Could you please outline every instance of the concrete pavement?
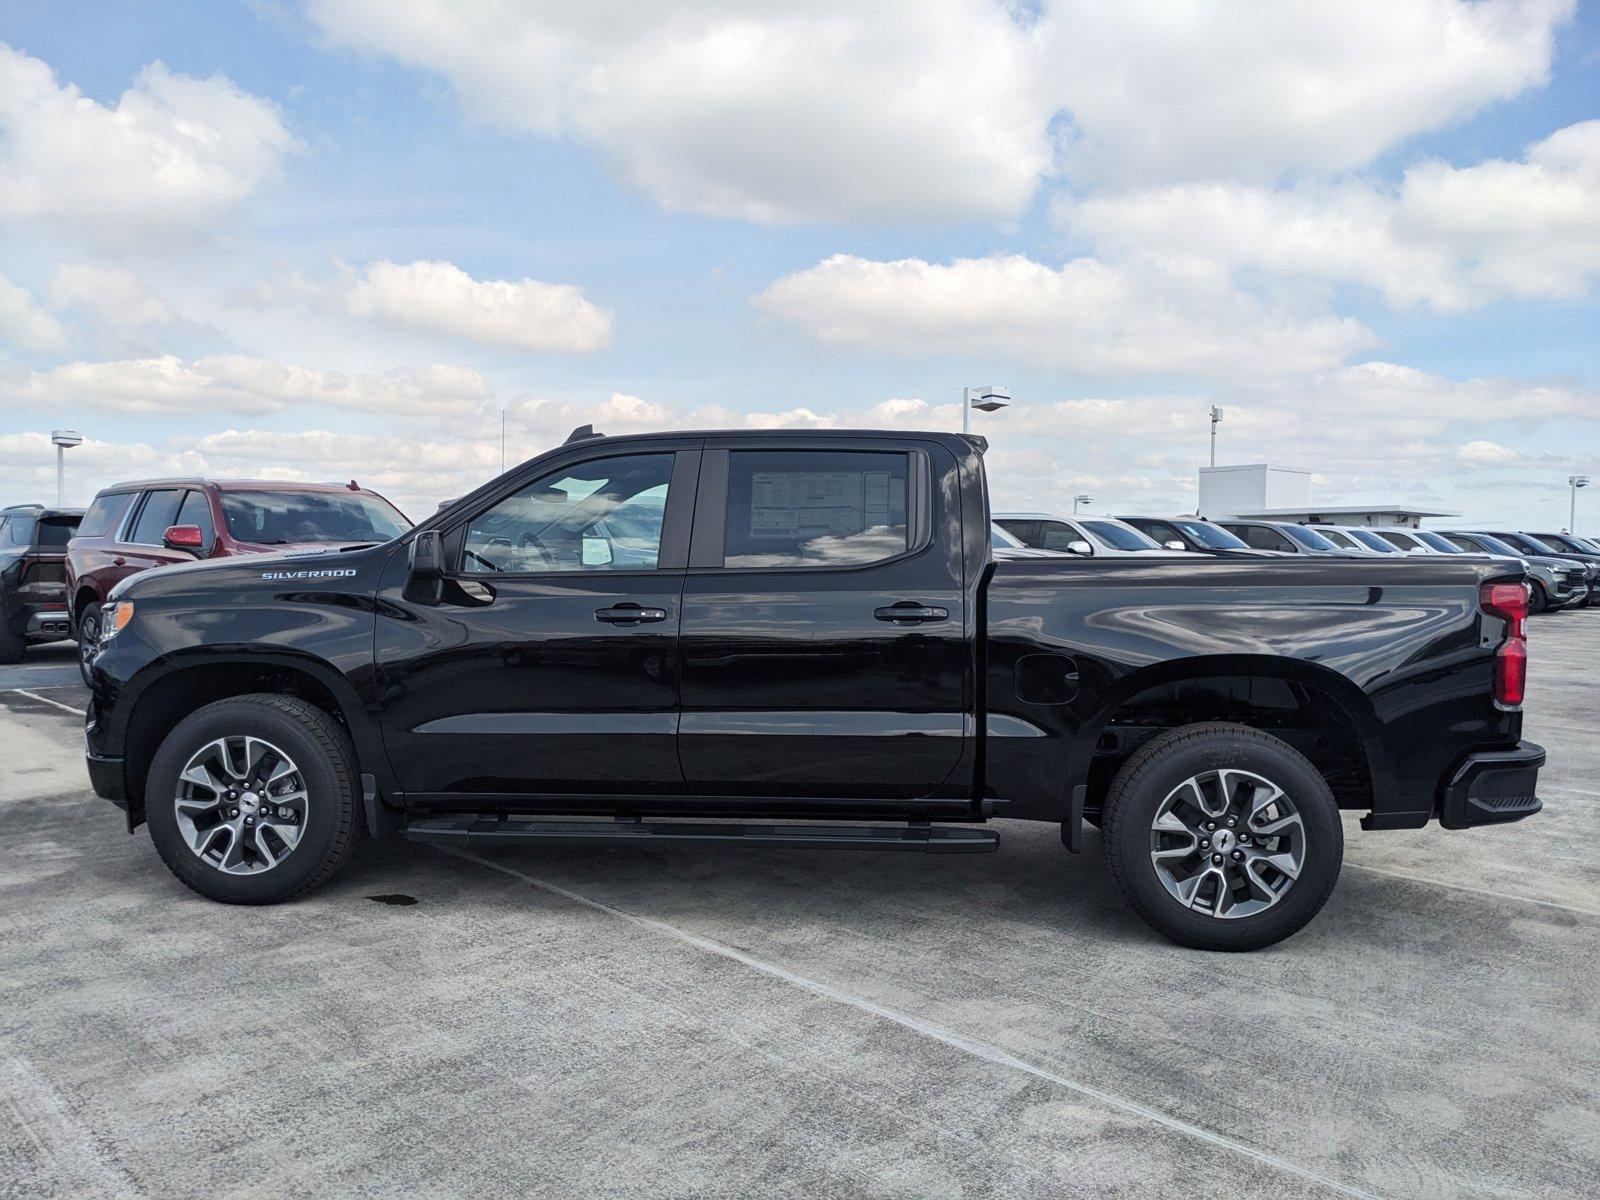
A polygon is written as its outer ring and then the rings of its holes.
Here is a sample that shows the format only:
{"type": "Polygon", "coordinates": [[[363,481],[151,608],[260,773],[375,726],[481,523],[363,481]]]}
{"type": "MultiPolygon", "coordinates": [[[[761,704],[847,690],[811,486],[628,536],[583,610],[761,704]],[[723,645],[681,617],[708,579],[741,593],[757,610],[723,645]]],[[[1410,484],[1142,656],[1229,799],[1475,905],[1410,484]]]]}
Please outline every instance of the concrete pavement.
{"type": "Polygon", "coordinates": [[[1587,1193],[1600,1175],[1600,870],[1590,849],[1600,838],[1599,611],[1536,619],[1527,735],[1548,746],[1544,814],[1500,830],[1363,834],[1350,818],[1345,873],[1324,913],[1289,943],[1250,956],[1214,956],[1170,946],[1123,910],[1098,851],[1066,855],[1053,828],[1005,821],[998,855],[952,856],[630,847],[493,850],[462,857],[398,842],[366,846],[345,875],[297,905],[234,909],[197,899],[163,869],[144,832],[128,838],[116,810],[88,795],[70,680],[0,694],[0,1196],[753,1196],[1566,1196],[1587,1193]]]}

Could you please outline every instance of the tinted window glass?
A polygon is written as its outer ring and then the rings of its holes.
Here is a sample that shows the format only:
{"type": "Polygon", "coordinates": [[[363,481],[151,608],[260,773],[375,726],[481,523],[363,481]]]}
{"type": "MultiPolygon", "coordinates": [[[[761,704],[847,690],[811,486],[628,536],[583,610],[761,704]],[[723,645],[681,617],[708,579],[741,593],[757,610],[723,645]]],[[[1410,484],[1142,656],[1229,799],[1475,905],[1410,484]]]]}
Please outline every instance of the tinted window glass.
{"type": "Polygon", "coordinates": [[[1377,535],[1402,551],[1411,551],[1417,549],[1417,543],[1412,539],[1401,533],[1390,531],[1376,531],[1377,535]]]}
{"type": "Polygon", "coordinates": [[[1013,549],[1024,548],[1024,543],[1008,532],[998,523],[991,523],[991,540],[993,545],[1013,549]]]}
{"type": "Polygon", "coordinates": [[[1344,550],[1361,549],[1360,545],[1341,531],[1330,529],[1319,529],[1319,533],[1337,547],[1344,550]]]}
{"type": "Polygon", "coordinates": [[[1590,548],[1582,544],[1580,540],[1566,535],[1559,535],[1544,533],[1533,535],[1543,544],[1551,547],[1558,551],[1570,551],[1588,554],[1593,552],[1590,548]]]}
{"type": "Polygon", "coordinates": [[[210,546],[214,536],[214,525],[211,506],[205,493],[192,490],[187,492],[178,513],[175,524],[199,526],[202,534],[203,545],[210,546]]]}
{"type": "Polygon", "coordinates": [[[1037,522],[1033,522],[1013,520],[1000,520],[993,523],[1014,537],[1026,547],[1038,548],[1039,539],[1038,535],[1037,522]]]}
{"type": "Polygon", "coordinates": [[[1040,548],[1063,552],[1068,551],[1070,543],[1077,541],[1086,541],[1083,534],[1072,526],[1059,522],[1042,522],[1039,543],[1040,548]]]}
{"type": "Polygon", "coordinates": [[[97,496],[84,516],[77,531],[77,536],[98,537],[110,533],[119,523],[134,493],[114,493],[97,496]]]}
{"type": "Polygon", "coordinates": [[[1183,540],[1176,529],[1172,525],[1159,521],[1139,519],[1141,520],[1128,520],[1127,523],[1132,525],[1154,541],[1161,543],[1168,540],[1183,540]]]}
{"type": "Polygon", "coordinates": [[[1092,536],[1103,544],[1115,549],[1134,551],[1157,549],[1161,548],[1157,543],[1138,531],[1120,526],[1112,522],[1103,520],[1086,520],[1082,523],[1092,536]]]}
{"type": "Polygon", "coordinates": [[[1433,549],[1442,553],[1456,554],[1461,552],[1460,548],[1441,535],[1428,530],[1417,530],[1415,536],[1420,540],[1433,549]]]}
{"type": "Polygon", "coordinates": [[[176,516],[183,494],[181,489],[163,489],[149,492],[137,518],[130,542],[143,545],[161,545],[165,529],[176,523],[176,516]]]}
{"type": "Polygon", "coordinates": [[[889,558],[909,550],[909,459],[902,452],[736,451],[730,454],[723,565],[730,567],[820,567],[864,564],[889,558]]]}
{"type": "Polygon", "coordinates": [[[13,547],[31,547],[34,528],[37,518],[27,514],[12,514],[6,521],[3,533],[3,544],[13,547]]]}
{"type": "Polygon", "coordinates": [[[1217,549],[1234,549],[1247,548],[1247,543],[1226,530],[1206,522],[1194,522],[1180,521],[1173,524],[1195,541],[1210,548],[1217,549]]]}
{"type": "Polygon", "coordinates": [[[1337,548],[1319,533],[1306,527],[1295,525],[1286,525],[1283,530],[1286,535],[1308,549],[1317,550],[1332,550],[1337,548]]]}
{"type": "Polygon", "coordinates": [[[658,563],[663,519],[674,460],[671,453],[612,457],[561,468],[538,479],[469,522],[459,569],[466,573],[632,570],[654,570],[658,563]]]}
{"type": "Polygon", "coordinates": [[[356,492],[276,492],[261,490],[222,491],[220,498],[228,533],[237,540],[269,545],[314,542],[384,542],[410,528],[410,522],[394,507],[378,496],[356,492]]]}
{"type": "Polygon", "coordinates": [[[79,523],[79,518],[75,516],[53,516],[44,518],[40,521],[37,536],[37,544],[42,548],[63,549],[75,533],[79,523]]]}
{"type": "Polygon", "coordinates": [[[1373,532],[1363,528],[1353,528],[1348,531],[1349,535],[1367,548],[1383,553],[1395,554],[1402,552],[1399,548],[1373,532]]]}
{"type": "Polygon", "coordinates": [[[1522,557],[1522,553],[1512,546],[1495,537],[1482,534],[1473,534],[1468,541],[1484,552],[1503,557],[1518,558],[1522,557]]]}

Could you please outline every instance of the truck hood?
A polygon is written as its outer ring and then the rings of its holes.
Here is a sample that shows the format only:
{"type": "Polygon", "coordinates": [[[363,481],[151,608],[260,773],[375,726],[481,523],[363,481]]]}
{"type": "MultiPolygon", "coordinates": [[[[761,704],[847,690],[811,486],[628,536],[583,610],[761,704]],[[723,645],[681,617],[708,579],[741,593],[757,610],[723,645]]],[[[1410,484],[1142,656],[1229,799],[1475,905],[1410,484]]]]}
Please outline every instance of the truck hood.
{"type": "MultiPolygon", "coordinates": [[[[273,552],[247,554],[173,564],[144,571],[129,577],[114,587],[108,599],[136,598],[144,582],[153,580],[170,581],[179,577],[214,576],[219,583],[230,573],[259,580],[269,572],[299,573],[328,569],[354,568],[369,561],[369,556],[381,553],[391,543],[308,543],[274,548],[273,552]]],[[[307,579],[320,577],[307,574],[307,579]]]]}

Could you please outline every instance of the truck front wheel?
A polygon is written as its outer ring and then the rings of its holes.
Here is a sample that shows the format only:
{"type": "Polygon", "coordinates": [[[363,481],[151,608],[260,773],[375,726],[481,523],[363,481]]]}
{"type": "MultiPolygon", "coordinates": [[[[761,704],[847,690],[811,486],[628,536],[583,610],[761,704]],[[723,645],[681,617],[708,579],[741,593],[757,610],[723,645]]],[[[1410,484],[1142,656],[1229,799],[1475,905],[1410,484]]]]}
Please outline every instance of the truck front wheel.
{"type": "Polygon", "coordinates": [[[1334,886],[1342,863],[1343,831],[1336,802],[1324,779],[1300,753],[1279,739],[1246,726],[1216,723],[1186,726],[1154,738],[1131,757],[1113,781],[1105,804],[1104,839],[1113,875],[1130,906],[1151,926],[1179,944],[1210,950],[1250,950],[1270,945],[1298,931],[1320,910],[1334,886]]]}
{"type": "Polygon", "coordinates": [[[236,904],[266,904],[292,899],[324,882],[348,860],[357,834],[357,772],[353,747],[341,726],[318,707],[292,696],[253,694],[216,701],[179,722],[162,743],[151,764],[145,790],[145,808],[153,842],[166,865],[187,886],[209,899],[236,904]]]}

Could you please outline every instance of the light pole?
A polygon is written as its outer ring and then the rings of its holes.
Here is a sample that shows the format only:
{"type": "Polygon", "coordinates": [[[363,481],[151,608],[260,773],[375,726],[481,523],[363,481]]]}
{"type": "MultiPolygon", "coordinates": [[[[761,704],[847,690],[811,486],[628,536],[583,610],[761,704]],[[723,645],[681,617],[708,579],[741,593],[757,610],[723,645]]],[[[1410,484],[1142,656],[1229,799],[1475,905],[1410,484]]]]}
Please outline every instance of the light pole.
{"type": "Polygon", "coordinates": [[[1224,410],[1221,406],[1211,405],[1210,410],[1210,467],[1216,467],[1216,450],[1217,428],[1223,418],[1224,410]]]}
{"type": "Polygon", "coordinates": [[[1578,489],[1588,486],[1591,481],[1589,476],[1583,475],[1573,475],[1568,478],[1570,496],[1568,533],[1576,535],[1575,505],[1576,501],[1576,493],[1578,489]]]}
{"type": "Polygon", "coordinates": [[[57,449],[57,507],[64,506],[64,456],[67,449],[81,445],[83,438],[78,432],[67,430],[54,430],[51,436],[52,443],[57,449]]]}
{"type": "Polygon", "coordinates": [[[1079,510],[1080,505],[1085,505],[1092,504],[1095,498],[1090,495],[1086,494],[1076,494],[1073,499],[1073,515],[1077,515],[1079,510]]]}
{"type": "Polygon", "coordinates": [[[964,388],[963,399],[963,433],[968,434],[971,430],[971,412],[975,409],[985,412],[993,412],[1010,405],[1011,399],[1008,389],[991,385],[964,388]]]}

